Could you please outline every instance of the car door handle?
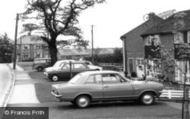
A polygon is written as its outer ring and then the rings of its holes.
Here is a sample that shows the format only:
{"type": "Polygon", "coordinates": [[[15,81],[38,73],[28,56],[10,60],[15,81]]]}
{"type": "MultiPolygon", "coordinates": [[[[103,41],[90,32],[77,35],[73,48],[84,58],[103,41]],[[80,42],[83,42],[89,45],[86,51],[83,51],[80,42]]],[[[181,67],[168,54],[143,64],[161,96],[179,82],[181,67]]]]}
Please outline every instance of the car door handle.
{"type": "Polygon", "coordinates": [[[108,88],[110,86],[105,85],[107,86],[104,86],[104,88],[108,88]]]}

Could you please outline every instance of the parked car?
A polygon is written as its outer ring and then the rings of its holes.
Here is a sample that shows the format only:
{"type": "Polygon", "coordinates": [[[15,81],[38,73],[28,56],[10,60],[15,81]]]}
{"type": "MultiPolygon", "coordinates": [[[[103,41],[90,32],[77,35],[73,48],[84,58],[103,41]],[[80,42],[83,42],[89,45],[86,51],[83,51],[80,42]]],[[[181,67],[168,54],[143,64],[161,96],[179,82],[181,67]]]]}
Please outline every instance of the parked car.
{"type": "Polygon", "coordinates": [[[61,68],[64,64],[64,63],[75,62],[75,60],[58,60],[53,66],[45,68],[44,72],[45,71],[46,72],[56,70],[61,68]]]}
{"type": "Polygon", "coordinates": [[[84,72],[80,73],[74,77],[68,82],[65,84],[56,84],[52,85],[52,92],[51,92],[55,97],[60,99],[60,101],[68,101],[75,105],[76,105],[81,108],[85,108],[88,107],[91,102],[109,101],[113,101],[134,100],[138,100],[144,104],[146,105],[150,105],[154,103],[155,102],[155,98],[160,96],[163,89],[163,84],[157,82],[147,81],[134,81],[122,76],[119,72],[113,71],[87,71],[89,72],[84,72]]]}
{"type": "Polygon", "coordinates": [[[32,68],[38,71],[42,71],[47,67],[51,66],[51,59],[49,58],[35,58],[33,62],[33,64],[32,68]]]}
{"type": "Polygon", "coordinates": [[[87,61],[82,61],[87,65],[89,65],[87,66],[91,69],[99,70],[103,70],[103,67],[97,66],[93,64],[91,63],[93,62],[87,61]]]}
{"type": "Polygon", "coordinates": [[[66,62],[62,63],[62,65],[58,67],[60,68],[52,68],[54,69],[47,71],[47,69],[44,73],[46,76],[54,81],[58,81],[60,79],[69,79],[76,75],[77,74],[81,72],[88,71],[95,71],[95,69],[91,69],[83,62],[78,61],[75,61],[71,62],[66,62]]]}

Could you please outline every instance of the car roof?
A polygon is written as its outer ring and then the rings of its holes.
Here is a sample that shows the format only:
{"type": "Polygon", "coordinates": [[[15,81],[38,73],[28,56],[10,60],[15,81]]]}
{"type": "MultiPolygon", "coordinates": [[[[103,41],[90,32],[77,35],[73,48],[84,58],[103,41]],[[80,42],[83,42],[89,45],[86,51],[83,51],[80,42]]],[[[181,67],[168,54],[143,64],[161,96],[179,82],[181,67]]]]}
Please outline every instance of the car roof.
{"type": "Polygon", "coordinates": [[[83,72],[80,74],[85,75],[96,74],[100,74],[101,72],[101,74],[114,73],[121,74],[119,72],[110,70],[105,70],[103,71],[89,71],[83,72]]]}
{"type": "Polygon", "coordinates": [[[74,62],[75,62],[75,60],[59,60],[56,62],[71,62],[69,61],[74,62]]]}

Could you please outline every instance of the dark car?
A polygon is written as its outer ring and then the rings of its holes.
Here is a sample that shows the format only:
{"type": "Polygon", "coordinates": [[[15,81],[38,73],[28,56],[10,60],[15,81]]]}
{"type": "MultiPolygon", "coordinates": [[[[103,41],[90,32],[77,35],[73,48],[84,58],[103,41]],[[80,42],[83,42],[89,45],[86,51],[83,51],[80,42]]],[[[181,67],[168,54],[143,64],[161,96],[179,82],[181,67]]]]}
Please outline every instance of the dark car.
{"type": "Polygon", "coordinates": [[[44,73],[48,78],[54,80],[52,81],[57,81],[61,79],[69,79],[76,75],[77,74],[81,72],[88,71],[94,71],[97,69],[92,69],[87,65],[83,62],[77,61],[73,61],[75,62],[68,62],[62,63],[64,64],[60,67],[56,69],[55,68],[51,70],[45,71],[44,73]]]}
{"type": "Polygon", "coordinates": [[[33,62],[33,67],[32,68],[38,71],[42,71],[47,67],[51,66],[51,59],[49,58],[35,58],[33,62]]]}

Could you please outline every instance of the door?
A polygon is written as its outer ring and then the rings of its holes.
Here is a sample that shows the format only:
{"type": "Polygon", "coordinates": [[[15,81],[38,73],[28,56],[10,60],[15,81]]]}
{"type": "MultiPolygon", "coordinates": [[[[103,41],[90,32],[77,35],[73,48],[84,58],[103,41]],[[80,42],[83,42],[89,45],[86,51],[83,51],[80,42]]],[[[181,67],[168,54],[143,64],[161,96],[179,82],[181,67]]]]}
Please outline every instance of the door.
{"type": "Polygon", "coordinates": [[[93,96],[93,100],[99,100],[103,99],[103,91],[102,80],[101,76],[102,78],[101,74],[93,74],[89,76],[83,86],[83,90],[84,88],[86,92],[87,89],[89,93],[93,96]]]}
{"type": "Polygon", "coordinates": [[[104,94],[104,98],[112,98],[110,99],[114,98],[112,99],[121,98],[128,98],[133,96],[133,88],[130,82],[129,82],[125,79],[119,75],[117,74],[103,74],[102,76],[103,84],[104,94]]]}
{"type": "Polygon", "coordinates": [[[70,70],[70,64],[68,63],[64,63],[64,64],[61,68],[59,72],[59,74],[60,78],[65,79],[69,79],[71,77],[70,70]]]}

